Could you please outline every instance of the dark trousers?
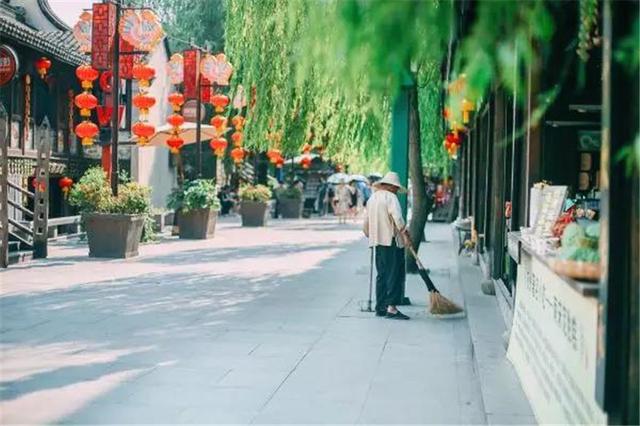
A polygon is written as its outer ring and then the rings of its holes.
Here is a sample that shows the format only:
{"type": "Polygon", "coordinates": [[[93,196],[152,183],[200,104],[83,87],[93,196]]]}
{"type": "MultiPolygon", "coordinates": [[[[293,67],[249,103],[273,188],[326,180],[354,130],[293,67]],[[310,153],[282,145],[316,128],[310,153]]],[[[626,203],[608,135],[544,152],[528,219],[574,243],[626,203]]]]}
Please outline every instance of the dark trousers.
{"type": "Polygon", "coordinates": [[[401,304],[403,284],[404,261],[404,249],[396,246],[395,241],[393,241],[391,246],[375,246],[375,259],[377,275],[376,280],[376,311],[385,311],[389,305],[397,305],[401,304]]]}

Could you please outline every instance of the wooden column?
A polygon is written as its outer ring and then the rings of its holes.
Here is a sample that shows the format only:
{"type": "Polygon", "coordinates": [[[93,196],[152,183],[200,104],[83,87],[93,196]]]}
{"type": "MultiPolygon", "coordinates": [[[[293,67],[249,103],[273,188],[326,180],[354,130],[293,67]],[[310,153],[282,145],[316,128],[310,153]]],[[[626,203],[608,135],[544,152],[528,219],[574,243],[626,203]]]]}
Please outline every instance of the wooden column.
{"type": "Polygon", "coordinates": [[[34,258],[46,258],[48,254],[47,241],[48,243],[48,228],[47,224],[48,220],[49,200],[49,164],[51,149],[51,136],[49,120],[45,117],[41,125],[37,127],[36,136],[37,161],[35,173],[36,187],[34,205],[33,232],[33,238],[34,258]]]}
{"type": "Polygon", "coordinates": [[[8,265],[8,184],[8,146],[10,142],[9,138],[10,130],[10,117],[0,101],[0,268],[6,268],[8,265]]]}
{"type": "Polygon", "coordinates": [[[600,305],[596,394],[598,402],[608,415],[609,424],[639,424],[638,406],[639,392],[638,352],[640,343],[638,335],[639,307],[639,250],[638,246],[640,189],[637,162],[633,172],[626,171],[624,163],[615,159],[623,148],[633,143],[638,130],[638,69],[629,70],[626,63],[617,59],[614,54],[627,40],[640,37],[638,33],[634,33],[634,22],[640,13],[638,2],[621,2],[606,0],[603,6],[603,46],[602,141],[600,178],[601,200],[601,231],[600,246],[602,273],[599,297],[600,305]]]}

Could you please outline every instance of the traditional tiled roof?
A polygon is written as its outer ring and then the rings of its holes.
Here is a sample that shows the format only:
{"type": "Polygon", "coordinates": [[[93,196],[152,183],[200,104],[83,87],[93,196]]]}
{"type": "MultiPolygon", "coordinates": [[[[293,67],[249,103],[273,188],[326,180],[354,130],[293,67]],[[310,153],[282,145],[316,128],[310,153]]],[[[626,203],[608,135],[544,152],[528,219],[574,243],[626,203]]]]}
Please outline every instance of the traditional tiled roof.
{"type": "Polygon", "coordinates": [[[60,61],[73,65],[78,65],[86,62],[86,56],[80,51],[79,46],[72,33],[68,31],[54,31],[46,32],[36,30],[25,24],[11,17],[0,14],[0,35],[14,40],[19,43],[44,53],[60,61]]]}

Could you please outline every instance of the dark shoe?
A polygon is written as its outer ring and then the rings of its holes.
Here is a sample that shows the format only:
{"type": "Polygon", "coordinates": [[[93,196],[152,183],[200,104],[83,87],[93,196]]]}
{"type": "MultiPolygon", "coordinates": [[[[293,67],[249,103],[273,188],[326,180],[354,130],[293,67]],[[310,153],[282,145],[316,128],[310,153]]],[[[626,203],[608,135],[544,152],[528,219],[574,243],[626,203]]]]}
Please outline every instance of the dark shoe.
{"type": "Polygon", "coordinates": [[[408,320],[411,318],[406,315],[402,313],[399,311],[395,312],[397,313],[388,313],[387,311],[386,318],[390,319],[403,320],[408,320]]]}
{"type": "Polygon", "coordinates": [[[375,315],[378,317],[386,317],[387,313],[386,311],[376,311],[375,315]]]}

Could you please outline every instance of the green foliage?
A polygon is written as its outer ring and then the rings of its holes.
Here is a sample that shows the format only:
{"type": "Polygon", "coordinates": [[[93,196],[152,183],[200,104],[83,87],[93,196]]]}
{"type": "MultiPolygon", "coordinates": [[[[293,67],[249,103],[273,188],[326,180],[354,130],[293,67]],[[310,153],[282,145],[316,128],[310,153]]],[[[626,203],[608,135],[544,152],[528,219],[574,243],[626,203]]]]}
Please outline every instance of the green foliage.
{"type": "Polygon", "coordinates": [[[280,188],[276,190],[276,196],[281,199],[302,199],[302,191],[298,187],[294,186],[288,186],[286,187],[280,188]]]}
{"type": "Polygon", "coordinates": [[[198,179],[186,182],[182,187],[174,189],[168,198],[168,207],[175,210],[180,210],[184,212],[191,210],[209,208],[216,210],[220,210],[220,202],[217,196],[217,187],[214,180],[206,179],[198,179]]]}
{"type": "Polygon", "coordinates": [[[224,45],[224,23],[225,13],[223,0],[134,0],[135,5],[150,7],[156,11],[162,21],[164,30],[168,37],[169,44],[172,51],[176,52],[189,47],[189,41],[199,46],[209,45],[214,53],[222,52],[224,45]]]}
{"type": "Polygon", "coordinates": [[[245,184],[240,187],[239,192],[239,196],[241,200],[248,201],[263,202],[267,202],[271,199],[272,195],[272,191],[268,186],[259,184],[255,185],[245,184]]]}
{"type": "Polygon", "coordinates": [[[110,212],[113,202],[111,190],[106,173],[99,167],[95,167],[87,170],[81,178],[71,189],[69,193],[69,204],[78,208],[81,213],[91,213],[95,212],[106,213],[110,212]]]}
{"type": "Polygon", "coordinates": [[[118,197],[112,196],[110,185],[105,172],[99,167],[94,167],[89,169],[82,177],[72,188],[69,195],[69,201],[70,205],[77,207],[81,213],[103,213],[126,214],[148,214],[150,211],[150,188],[146,187],[134,182],[118,185],[118,197]]]}
{"type": "Polygon", "coordinates": [[[599,262],[599,257],[598,246],[600,234],[600,223],[594,223],[583,226],[576,223],[571,223],[565,229],[562,236],[562,244],[560,252],[560,258],[570,260],[590,262],[599,262]]]}

